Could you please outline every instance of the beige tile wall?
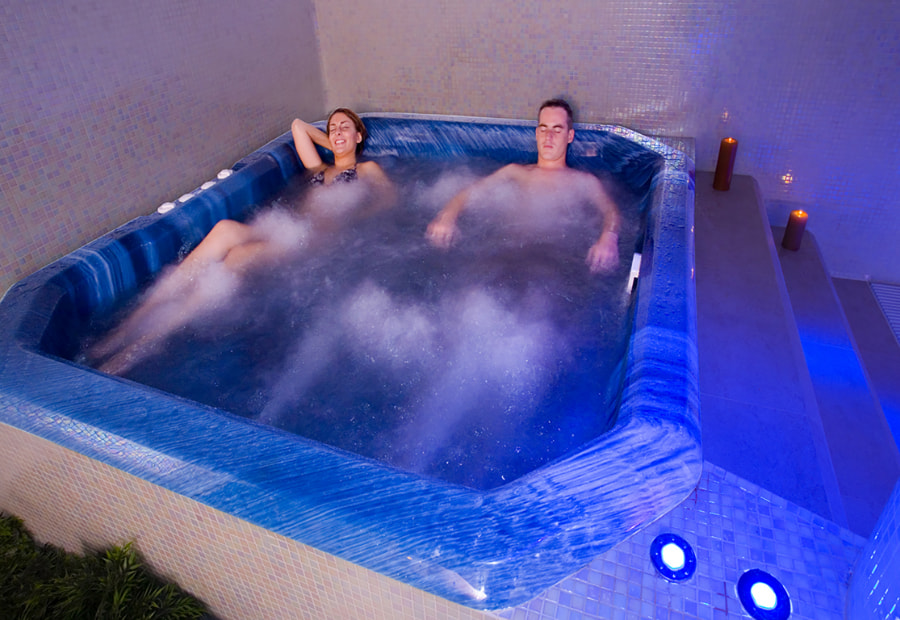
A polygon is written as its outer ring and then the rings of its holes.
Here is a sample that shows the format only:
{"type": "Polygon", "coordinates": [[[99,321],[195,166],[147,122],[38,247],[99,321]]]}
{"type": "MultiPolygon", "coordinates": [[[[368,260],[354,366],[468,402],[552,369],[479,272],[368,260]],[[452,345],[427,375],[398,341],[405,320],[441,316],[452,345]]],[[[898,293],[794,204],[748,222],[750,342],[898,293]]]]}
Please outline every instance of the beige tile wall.
{"type": "Polygon", "coordinates": [[[33,435],[0,423],[0,452],[3,456],[3,467],[0,471],[0,510],[19,516],[38,539],[76,551],[102,548],[131,541],[156,572],[171,579],[206,602],[216,616],[225,620],[331,619],[400,620],[476,620],[494,616],[468,609],[260,528],[33,435]]]}
{"type": "Polygon", "coordinates": [[[460,0],[454,3],[417,0],[315,0],[329,105],[350,105],[370,111],[394,111],[532,118],[541,99],[562,94],[572,99],[581,120],[615,123],[652,134],[696,137],[699,170],[713,170],[720,140],[729,134],[739,139],[736,172],[757,177],[771,218],[783,226],[790,208],[798,205],[810,211],[809,229],[816,234],[831,271],[837,275],[900,282],[900,217],[896,188],[900,166],[900,39],[900,2],[847,3],[836,0],[796,0],[749,2],[710,0],[663,1],[655,0],[460,0]]]}
{"type": "Polygon", "coordinates": [[[779,225],[791,207],[806,208],[832,274],[900,283],[900,219],[895,188],[900,162],[900,106],[900,4],[882,1],[859,4],[815,0],[745,3],[693,0],[687,2],[563,0],[557,2],[498,0],[442,3],[419,0],[279,0],[258,5],[234,1],[181,3],[172,0],[144,5],[70,1],[0,5],[0,288],[123,222],[180,195],[282,131],[295,114],[318,119],[334,104],[361,109],[530,118],[538,101],[553,94],[571,97],[582,120],[618,123],[649,133],[696,137],[699,170],[713,169],[720,138],[731,134],[740,140],[736,171],[758,178],[771,219],[779,225]]]}
{"type": "Polygon", "coordinates": [[[25,275],[119,225],[193,189],[247,153],[287,130],[295,114],[319,118],[326,111],[311,0],[281,0],[246,4],[235,0],[165,1],[145,3],[59,1],[0,4],[0,292],[25,275]]]}

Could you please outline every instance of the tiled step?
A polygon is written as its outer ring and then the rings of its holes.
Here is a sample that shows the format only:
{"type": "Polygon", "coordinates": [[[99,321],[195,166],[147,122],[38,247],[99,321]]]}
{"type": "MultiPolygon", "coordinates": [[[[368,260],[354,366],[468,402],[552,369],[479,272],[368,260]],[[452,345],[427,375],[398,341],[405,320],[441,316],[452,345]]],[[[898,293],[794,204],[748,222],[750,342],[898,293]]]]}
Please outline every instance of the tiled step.
{"type": "Polygon", "coordinates": [[[871,290],[878,303],[883,314],[892,331],[895,341],[900,343],[900,285],[893,284],[872,282],[870,285],[871,290]]]}
{"type": "Polygon", "coordinates": [[[897,338],[900,328],[900,286],[836,278],[833,282],[853,334],[859,354],[896,443],[900,446],[900,345],[897,338]]]}
{"type": "MultiPolygon", "coordinates": [[[[860,360],[856,344],[835,287],[826,270],[814,236],[807,232],[798,251],[785,250],[778,244],[777,251],[817,401],[819,413],[828,443],[828,447],[850,529],[864,537],[870,534],[887,501],[900,474],[900,454],[867,372],[860,360]]],[[[773,228],[774,238],[780,241],[784,228],[773,228]]],[[[846,282],[840,287],[853,300],[853,292],[846,282]]]]}
{"type": "Polygon", "coordinates": [[[754,179],[735,175],[729,192],[712,190],[712,174],[700,172],[696,176],[695,247],[702,438],[704,458],[745,479],[841,525],[846,525],[842,501],[816,399],[767,221],[754,179]]]}

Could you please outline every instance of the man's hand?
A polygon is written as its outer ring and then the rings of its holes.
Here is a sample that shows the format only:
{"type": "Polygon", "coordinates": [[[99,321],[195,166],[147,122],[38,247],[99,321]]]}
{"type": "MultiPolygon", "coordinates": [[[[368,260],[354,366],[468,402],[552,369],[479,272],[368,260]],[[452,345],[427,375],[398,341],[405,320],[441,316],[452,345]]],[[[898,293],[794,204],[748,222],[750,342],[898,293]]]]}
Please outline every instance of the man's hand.
{"type": "Polygon", "coordinates": [[[619,265],[618,242],[618,234],[611,232],[605,232],[595,244],[591,246],[585,262],[589,266],[591,273],[606,273],[615,269],[619,265]]]}
{"type": "Polygon", "coordinates": [[[455,223],[455,218],[445,212],[441,212],[428,226],[426,232],[426,238],[432,245],[442,248],[448,248],[453,242],[458,235],[458,229],[455,223]]]}

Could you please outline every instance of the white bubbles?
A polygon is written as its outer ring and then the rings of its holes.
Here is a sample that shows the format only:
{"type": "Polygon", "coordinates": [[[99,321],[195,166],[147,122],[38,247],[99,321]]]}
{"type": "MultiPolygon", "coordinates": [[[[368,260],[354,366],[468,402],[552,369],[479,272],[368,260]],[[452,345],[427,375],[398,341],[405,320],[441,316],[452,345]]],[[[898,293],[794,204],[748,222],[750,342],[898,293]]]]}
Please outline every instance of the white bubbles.
{"type": "Polygon", "coordinates": [[[464,190],[471,187],[478,178],[473,172],[467,169],[461,169],[441,174],[432,184],[417,186],[415,199],[427,212],[432,214],[436,213],[441,209],[457,195],[464,190]]]}
{"type": "MultiPolygon", "coordinates": [[[[584,241],[568,237],[573,229],[588,239],[600,227],[596,212],[585,206],[584,190],[576,183],[560,192],[525,192],[513,182],[474,190],[461,228],[475,231],[455,247],[442,251],[426,245],[422,234],[429,218],[474,180],[466,168],[407,185],[408,204],[385,216],[382,228],[358,217],[347,219],[335,247],[315,245],[301,256],[286,287],[312,304],[289,338],[289,353],[267,381],[268,399],[259,420],[285,428],[323,431],[335,445],[346,447],[340,428],[373,444],[362,451],[409,470],[426,474],[445,465],[465,467],[474,445],[513,432],[525,423],[548,395],[563,368],[576,357],[575,329],[565,323],[590,298],[582,287],[591,277],[583,263],[584,241]],[[398,223],[414,221],[402,208],[414,209],[421,228],[407,227],[415,237],[394,243],[398,223]],[[371,415],[372,431],[359,425],[371,415]],[[502,232],[502,240],[490,233],[491,227],[502,232]]],[[[353,193],[332,189],[307,195],[305,213],[318,231],[316,214],[327,209],[331,215],[351,212],[353,193]]],[[[521,441],[510,438],[510,459],[532,458],[521,441]]],[[[271,225],[277,232],[290,226],[274,217],[271,225]]]]}
{"type": "MultiPolygon", "coordinates": [[[[469,217],[482,219],[487,225],[497,228],[504,237],[520,243],[538,241],[556,243],[569,241],[578,244],[584,244],[587,239],[596,239],[601,229],[597,211],[591,200],[591,180],[579,174],[571,175],[562,171],[558,177],[548,176],[544,182],[522,183],[515,175],[504,181],[474,188],[471,194],[467,211],[469,217]]],[[[585,255],[589,244],[584,250],[585,255]]]]}
{"type": "Polygon", "coordinates": [[[284,417],[291,409],[296,400],[303,395],[306,390],[317,381],[333,362],[337,349],[336,345],[339,335],[326,320],[312,326],[301,334],[280,373],[274,378],[268,391],[268,400],[258,418],[261,422],[277,426],[281,424],[284,417]]]}
{"type": "Polygon", "coordinates": [[[423,305],[403,303],[392,298],[388,292],[367,280],[346,301],[341,313],[342,322],[352,349],[359,355],[368,357],[377,362],[401,367],[411,363],[420,363],[434,356],[435,340],[439,328],[428,315],[423,305]]]}
{"type": "Polygon", "coordinates": [[[205,312],[216,308],[220,308],[222,304],[230,300],[240,286],[240,279],[234,272],[226,268],[220,263],[213,263],[206,268],[205,272],[193,278],[194,286],[193,290],[196,297],[199,310],[205,312]]]}
{"type": "Polygon", "coordinates": [[[365,203],[371,189],[366,183],[359,182],[353,183],[339,183],[328,186],[318,186],[311,189],[305,197],[303,208],[303,215],[315,224],[321,226],[333,221],[344,221],[359,210],[365,203]]]}
{"type": "Polygon", "coordinates": [[[237,352],[220,380],[223,390],[185,388],[181,394],[311,438],[429,476],[447,465],[463,473],[452,480],[467,483],[470,464],[501,482],[517,475],[505,462],[555,458],[569,448],[560,437],[591,432],[605,421],[581,420],[590,407],[570,404],[584,392],[599,402],[605,393],[604,373],[584,390],[573,384],[581,375],[580,361],[605,345],[593,340],[596,327],[625,308],[595,308],[598,295],[583,259],[601,224],[578,185],[527,192],[513,182],[475,189],[460,225],[460,241],[448,249],[431,248],[423,234],[433,215],[477,179],[471,168],[456,168],[440,175],[414,170],[410,182],[396,188],[401,203],[387,210],[370,209],[365,182],[296,189],[251,220],[252,238],[265,246],[264,259],[237,273],[220,264],[205,265],[190,274],[163,278],[158,285],[174,303],[160,305],[145,324],[161,332],[184,328],[189,348],[199,341],[212,344],[204,370],[237,352]],[[591,316],[591,328],[572,326],[583,316],[591,316]],[[555,389],[570,400],[557,407],[555,389]],[[540,408],[557,408],[550,417],[540,408]],[[567,426],[558,416],[572,416],[567,426]]]}
{"type": "MultiPolygon", "coordinates": [[[[423,472],[432,467],[438,456],[448,450],[452,453],[460,452],[450,446],[451,438],[461,431],[499,426],[511,422],[497,415],[496,407],[503,401],[507,406],[522,400],[533,402],[544,392],[558,353],[559,334],[549,323],[506,307],[485,289],[468,288],[446,297],[440,306],[435,333],[439,334],[439,351],[434,354],[435,362],[428,368],[428,377],[415,400],[419,407],[410,412],[409,421],[395,431],[392,443],[404,451],[395,455],[398,463],[411,470],[423,472]]],[[[458,458],[464,461],[469,458],[463,449],[458,458]]]]}
{"type": "Polygon", "coordinates": [[[308,244],[314,232],[311,222],[307,219],[281,209],[270,209],[263,212],[252,221],[251,225],[258,231],[259,237],[274,245],[273,250],[291,251],[303,248],[308,244]]]}
{"type": "Polygon", "coordinates": [[[531,386],[540,381],[545,372],[548,361],[553,359],[553,344],[558,341],[558,335],[546,321],[536,319],[504,307],[484,289],[472,289],[465,292],[450,304],[456,307],[451,316],[459,316],[458,320],[446,328],[457,333],[457,337],[452,350],[458,366],[469,369],[473,375],[493,382],[510,392],[531,386]]]}

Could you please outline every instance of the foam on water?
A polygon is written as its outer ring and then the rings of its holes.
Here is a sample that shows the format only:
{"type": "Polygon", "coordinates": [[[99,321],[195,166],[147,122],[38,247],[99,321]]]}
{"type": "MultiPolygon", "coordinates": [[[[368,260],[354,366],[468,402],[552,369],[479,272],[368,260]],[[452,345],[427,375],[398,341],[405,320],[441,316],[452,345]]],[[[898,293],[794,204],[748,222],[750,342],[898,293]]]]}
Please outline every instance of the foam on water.
{"type": "MultiPolygon", "coordinates": [[[[363,183],[310,191],[296,186],[251,220],[262,238],[277,249],[277,259],[241,274],[240,281],[216,264],[193,276],[196,296],[208,300],[180,328],[124,376],[408,470],[479,488],[502,484],[596,436],[608,426],[616,390],[609,385],[625,347],[627,260],[612,275],[590,275],[583,259],[602,224],[584,199],[582,187],[570,187],[571,195],[528,195],[509,183],[472,193],[471,206],[460,220],[461,240],[449,250],[434,249],[423,238],[428,221],[455,195],[495,165],[467,166],[388,169],[395,178],[408,178],[397,188],[401,203],[390,210],[362,217],[367,197],[363,183]]],[[[637,234],[637,200],[617,195],[626,218],[621,247],[629,247],[637,234]]],[[[167,311],[181,312],[176,299],[167,311]]]]}

